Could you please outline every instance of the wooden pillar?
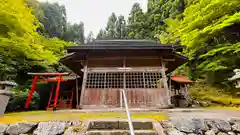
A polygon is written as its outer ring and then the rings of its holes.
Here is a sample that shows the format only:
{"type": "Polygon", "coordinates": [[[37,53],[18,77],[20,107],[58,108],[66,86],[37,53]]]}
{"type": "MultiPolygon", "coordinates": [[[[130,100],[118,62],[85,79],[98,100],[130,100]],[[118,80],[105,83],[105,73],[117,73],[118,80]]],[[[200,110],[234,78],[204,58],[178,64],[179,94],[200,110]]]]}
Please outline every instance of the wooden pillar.
{"type": "Polygon", "coordinates": [[[31,90],[29,92],[28,98],[25,105],[25,108],[28,109],[30,102],[31,104],[31,99],[34,92],[35,92],[37,80],[38,80],[38,76],[34,76],[34,81],[33,79],[31,90]]]}
{"type": "Polygon", "coordinates": [[[54,91],[54,85],[52,83],[52,89],[50,95],[48,104],[47,108],[49,108],[51,103],[52,95],[54,91]]]}
{"type": "Polygon", "coordinates": [[[58,78],[57,86],[55,94],[54,105],[53,106],[55,111],[57,104],[59,95],[60,85],[62,78],[63,77],[59,75],[58,78]]]}
{"type": "Polygon", "coordinates": [[[76,74],[76,95],[75,93],[76,97],[76,109],[79,105],[79,94],[78,91],[79,93],[78,84],[78,79],[76,74]]]}
{"type": "Polygon", "coordinates": [[[167,81],[166,72],[165,74],[166,71],[165,70],[166,64],[164,60],[163,59],[162,57],[161,59],[161,64],[162,68],[161,73],[162,75],[164,88],[166,91],[167,105],[171,105],[171,102],[170,97],[171,99],[169,92],[167,81]]]}
{"type": "Polygon", "coordinates": [[[74,93],[74,88],[72,88],[72,90],[70,102],[70,107],[68,108],[73,108],[72,105],[74,93]]]}
{"type": "Polygon", "coordinates": [[[77,108],[82,108],[85,94],[85,91],[87,79],[88,70],[87,72],[88,69],[87,64],[88,66],[88,62],[86,59],[84,67],[84,72],[83,70],[84,74],[82,84],[81,94],[80,101],[80,106],[77,108]]]}

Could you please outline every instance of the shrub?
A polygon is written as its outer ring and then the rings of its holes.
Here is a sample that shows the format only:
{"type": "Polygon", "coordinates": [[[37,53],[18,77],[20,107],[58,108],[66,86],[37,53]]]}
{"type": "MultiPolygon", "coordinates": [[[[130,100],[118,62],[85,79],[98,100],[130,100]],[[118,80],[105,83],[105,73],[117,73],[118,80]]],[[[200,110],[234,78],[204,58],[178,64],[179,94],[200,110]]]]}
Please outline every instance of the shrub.
{"type": "MultiPolygon", "coordinates": [[[[11,97],[7,106],[6,111],[6,112],[10,112],[23,111],[25,106],[26,101],[28,97],[28,95],[29,89],[27,89],[23,91],[14,90],[14,94],[11,97]]],[[[38,94],[35,91],[34,94],[33,94],[31,102],[29,106],[29,110],[37,110],[39,107],[39,103],[40,99],[38,94]]]]}

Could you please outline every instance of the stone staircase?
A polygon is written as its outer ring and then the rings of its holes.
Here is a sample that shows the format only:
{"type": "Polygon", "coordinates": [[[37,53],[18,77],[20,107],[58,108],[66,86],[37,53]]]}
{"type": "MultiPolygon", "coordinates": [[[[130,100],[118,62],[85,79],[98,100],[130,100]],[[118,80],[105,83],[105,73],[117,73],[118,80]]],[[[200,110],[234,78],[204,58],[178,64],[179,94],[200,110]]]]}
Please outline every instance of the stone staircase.
{"type": "MultiPolygon", "coordinates": [[[[128,122],[127,120],[90,120],[87,128],[86,135],[130,135],[130,132],[128,122]]],[[[163,131],[161,125],[158,123],[152,120],[133,120],[133,126],[135,131],[135,135],[162,135],[163,131]]]]}

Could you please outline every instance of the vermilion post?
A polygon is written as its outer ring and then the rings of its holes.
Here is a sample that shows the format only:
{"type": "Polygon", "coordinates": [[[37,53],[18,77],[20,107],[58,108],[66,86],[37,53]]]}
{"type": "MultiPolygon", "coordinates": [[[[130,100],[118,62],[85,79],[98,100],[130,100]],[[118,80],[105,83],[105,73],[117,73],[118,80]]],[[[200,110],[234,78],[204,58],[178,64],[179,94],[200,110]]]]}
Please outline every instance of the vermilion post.
{"type": "Polygon", "coordinates": [[[55,96],[54,102],[54,106],[53,106],[54,108],[55,110],[57,105],[59,93],[60,86],[60,83],[62,79],[62,76],[59,75],[58,78],[56,91],[55,96]]]}
{"type": "Polygon", "coordinates": [[[74,88],[72,88],[72,93],[70,101],[70,109],[72,106],[72,104],[74,92],[74,88]]]}
{"type": "Polygon", "coordinates": [[[28,98],[25,105],[25,107],[27,110],[31,101],[32,96],[36,88],[36,84],[38,79],[38,76],[34,76],[34,81],[33,79],[31,90],[29,92],[28,98]]]}
{"type": "Polygon", "coordinates": [[[52,84],[52,89],[50,95],[48,103],[48,107],[46,108],[49,108],[51,103],[52,97],[52,95],[54,91],[54,86],[52,84]]]}

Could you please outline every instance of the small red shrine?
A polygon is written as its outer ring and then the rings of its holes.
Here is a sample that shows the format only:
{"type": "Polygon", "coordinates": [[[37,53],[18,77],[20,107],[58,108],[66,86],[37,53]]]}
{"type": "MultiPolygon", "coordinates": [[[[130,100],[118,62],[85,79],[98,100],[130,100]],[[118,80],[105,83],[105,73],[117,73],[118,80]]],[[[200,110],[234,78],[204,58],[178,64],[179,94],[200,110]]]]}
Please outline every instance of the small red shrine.
{"type": "Polygon", "coordinates": [[[171,82],[168,84],[172,87],[170,87],[171,93],[171,99],[172,104],[176,107],[187,107],[188,105],[187,101],[188,101],[190,97],[189,96],[189,90],[188,92],[189,85],[193,84],[195,82],[191,80],[186,76],[171,76],[170,78],[171,82]]]}
{"type": "Polygon", "coordinates": [[[37,82],[54,83],[56,83],[56,87],[55,88],[53,84],[52,86],[50,94],[48,102],[46,109],[49,110],[53,110],[57,108],[62,109],[72,108],[73,104],[72,104],[73,102],[74,92],[76,88],[74,86],[70,89],[72,90],[62,90],[60,87],[60,85],[69,82],[67,81],[77,80],[78,76],[70,74],[71,73],[27,73],[30,75],[34,76],[31,89],[26,103],[25,106],[26,110],[28,108],[31,101],[32,96],[36,89],[37,82]]]}

